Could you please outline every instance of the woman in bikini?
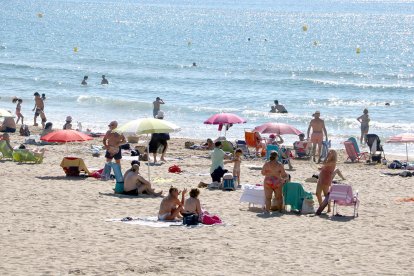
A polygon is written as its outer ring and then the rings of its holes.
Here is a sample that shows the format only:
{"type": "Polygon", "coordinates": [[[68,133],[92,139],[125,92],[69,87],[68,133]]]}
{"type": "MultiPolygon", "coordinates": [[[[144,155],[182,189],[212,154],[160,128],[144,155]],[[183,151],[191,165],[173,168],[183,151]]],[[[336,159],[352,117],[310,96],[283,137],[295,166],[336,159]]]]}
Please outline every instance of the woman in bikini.
{"type": "Polygon", "coordinates": [[[271,205],[271,201],[273,193],[275,193],[275,197],[277,201],[277,210],[282,211],[283,203],[282,189],[284,184],[288,178],[288,176],[284,169],[283,165],[278,162],[278,154],[276,151],[272,151],[268,162],[266,162],[262,169],[262,173],[265,177],[264,182],[265,204],[265,213],[269,215],[271,205]]]}
{"type": "Polygon", "coordinates": [[[356,119],[361,123],[361,130],[360,143],[362,144],[365,139],[365,144],[366,142],[366,135],[368,134],[369,130],[369,125],[370,119],[368,113],[368,109],[364,109],[363,111],[363,115],[362,115],[356,119]]]}
{"type": "MultiPolygon", "coordinates": [[[[328,153],[326,160],[323,162],[323,166],[319,169],[320,171],[316,191],[316,196],[320,206],[322,203],[322,191],[325,197],[326,197],[329,192],[334,177],[337,173],[342,179],[345,179],[339,169],[336,169],[337,157],[337,152],[331,148],[328,153]]],[[[328,212],[330,212],[330,204],[328,204],[328,212]]]]}

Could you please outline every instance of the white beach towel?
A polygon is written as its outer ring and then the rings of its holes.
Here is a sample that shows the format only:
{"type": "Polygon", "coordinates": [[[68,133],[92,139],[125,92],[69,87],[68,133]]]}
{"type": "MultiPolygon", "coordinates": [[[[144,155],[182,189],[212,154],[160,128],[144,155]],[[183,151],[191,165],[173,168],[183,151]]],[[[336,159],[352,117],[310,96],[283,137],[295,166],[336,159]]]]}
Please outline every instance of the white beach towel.
{"type": "Polygon", "coordinates": [[[145,217],[147,218],[132,217],[132,220],[120,219],[109,219],[105,221],[110,222],[121,222],[125,223],[130,224],[145,226],[156,228],[166,228],[172,226],[184,226],[182,222],[183,221],[174,221],[170,222],[164,221],[159,221],[157,217],[145,217]]]}

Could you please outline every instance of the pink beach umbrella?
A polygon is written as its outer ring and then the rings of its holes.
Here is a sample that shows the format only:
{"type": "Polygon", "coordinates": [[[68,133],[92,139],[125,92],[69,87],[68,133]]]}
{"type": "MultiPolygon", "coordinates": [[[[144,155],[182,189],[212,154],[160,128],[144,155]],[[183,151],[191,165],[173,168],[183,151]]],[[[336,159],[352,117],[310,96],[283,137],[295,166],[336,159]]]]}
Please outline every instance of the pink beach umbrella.
{"type": "Polygon", "coordinates": [[[414,143],[414,133],[404,133],[391,137],[388,141],[387,139],[387,143],[405,143],[406,145],[406,151],[407,163],[408,161],[408,143],[414,143]]]}
{"type": "MultiPolygon", "coordinates": [[[[219,126],[218,130],[221,131],[223,126],[223,125],[227,125],[238,124],[246,123],[246,120],[234,114],[230,113],[219,113],[209,117],[205,122],[204,120],[204,124],[208,124],[219,125],[219,126]]],[[[227,128],[226,126],[225,130],[225,134],[226,134],[227,128]]]]}
{"type": "Polygon", "coordinates": [[[290,125],[282,123],[273,123],[269,122],[271,123],[266,123],[262,125],[256,127],[254,130],[259,132],[262,133],[273,133],[281,135],[291,134],[293,135],[297,135],[302,134],[302,132],[294,127],[290,125]]]}

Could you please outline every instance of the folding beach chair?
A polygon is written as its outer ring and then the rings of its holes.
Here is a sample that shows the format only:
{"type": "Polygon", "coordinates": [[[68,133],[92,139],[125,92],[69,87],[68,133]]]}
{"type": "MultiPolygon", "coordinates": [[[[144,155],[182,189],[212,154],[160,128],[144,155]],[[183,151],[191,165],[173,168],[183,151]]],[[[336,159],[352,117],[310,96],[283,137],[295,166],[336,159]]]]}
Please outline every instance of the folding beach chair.
{"type": "Polygon", "coordinates": [[[12,153],[13,155],[13,150],[10,149],[7,145],[6,141],[2,140],[1,142],[0,140],[0,160],[5,159],[13,159],[12,153]]]}
{"type": "Polygon", "coordinates": [[[246,142],[247,141],[241,140],[236,140],[236,149],[241,149],[243,153],[243,156],[249,158],[254,158],[255,156],[255,154],[251,153],[248,148],[246,142]]]}
{"type": "Polygon", "coordinates": [[[82,158],[70,157],[64,157],[62,160],[60,165],[64,171],[67,177],[68,176],[79,176],[79,174],[83,172],[85,174],[90,176],[90,172],[85,164],[83,159],[82,158]]]}
{"type": "Polygon", "coordinates": [[[309,144],[307,141],[297,141],[293,143],[293,148],[295,152],[295,158],[299,158],[306,159],[311,157],[310,154],[310,152],[308,148],[309,144]]]}
{"type": "Polygon", "coordinates": [[[285,183],[283,187],[283,195],[284,205],[290,205],[292,210],[300,212],[302,209],[303,200],[306,198],[312,198],[312,194],[310,192],[306,192],[303,187],[302,184],[298,183],[288,182],[290,183],[285,183]]]}
{"type": "Polygon", "coordinates": [[[224,140],[225,141],[221,141],[222,145],[222,150],[225,152],[234,153],[234,146],[230,141],[224,140]]]}
{"type": "Polygon", "coordinates": [[[287,149],[283,147],[281,147],[277,145],[267,145],[266,148],[266,160],[269,160],[270,156],[270,154],[272,151],[276,151],[278,154],[278,162],[279,162],[284,165],[287,164],[289,164],[289,160],[290,158],[287,152],[287,149]]]}
{"type": "Polygon", "coordinates": [[[39,164],[43,162],[43,158],[45,157],[39,155],[39,156],[34,154],[34,153],[26,149],[19,149],[13,151],[13,161],[21,163],[28,163],[32,162],[36,164],[39,164]]]}
{"type": "Polygon", "coordinates": [[[381,163],[382,157],[385,158],[385,153],[381,144],[380,138],[375,134],[367,134],[367,144],[370,149],[370,160],[373,162],[381,163]]]}
{"type": "Polygon", "coordinates": [[[347,160],[350,160],[351,162],[360,161],[360,159],[366,159],[366,157],[365,153],[363,154],[358,154],[353,143],[350,141],[345,141],[344,144],[346,152],[348,156],[347,160]]]}
{"type": "Polygon", "coordinates": [[[358,215],[359,200],[358,197],[358,191],[354,194],[352,190],[352,186],[344,184],[333,184],[331,187],[329,195],[329,200],[334,202],[332,213],[335,215],[335,206],[337,209],[337,205],[348,206],[353,206],[354,208],[354,217],[357,217],[358,215]]]}
{"type": "Polygon", "coordinates": [[[361,152],[357,142],[357,139],[355,137],[351,137],[347,140],[353,143],[355,150],[357,154],[357,155],[361,156],[361,159],[365,159],[367,158],[369,153],[367,152],[361,152]]]}

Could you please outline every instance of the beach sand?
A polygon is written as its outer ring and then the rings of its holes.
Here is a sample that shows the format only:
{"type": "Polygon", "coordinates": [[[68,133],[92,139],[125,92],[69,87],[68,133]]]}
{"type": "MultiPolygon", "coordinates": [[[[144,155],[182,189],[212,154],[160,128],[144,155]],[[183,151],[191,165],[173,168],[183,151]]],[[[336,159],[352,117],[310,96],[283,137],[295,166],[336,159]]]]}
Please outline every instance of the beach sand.
{"type": "MultiPolygon", "coordinates": [[[[361,202],[358,218],[352,219],[352,207],[339,207],[339,213],[350,216],[340,217],[286,214],[276,213],[267,218],[262,217],[260,208],[249,210],[247,203],[239,203],[242,191],[226,192],[201,189],[200,199],[204,208],[222,218],[226,226],[188,228],[180,227],[156,228],[105,221],[112,218],[156,216],[162,198],[144,197],[137,198],[113,195],[114,181],[105,182],[91,178],[66,178],[59,165],[65,154],[66,147],[62,145],[48,146],[43,163],[37,165],[0,161],[1,197],[1,252],[0,275],[141,275],[279,275],[344,275],[349,274],[372,275],[413,275],[413,238],[414,206],[412,202],[397,202],[397,198],[414,197],[412,178],[381,176],[380,172],[386,169],[380,165],[345,164],[342,152],[338,167],[343,171],[348,183],[358,190],[361,202]]],[[[161,166],[151,167],[155,188],[167,191],[171,184],[179,188],[196,187],[200,181],[210,183],[208,152],[184,149],[184,139],[172,139],[167,157],[180,157],[161,166]],[[167,167],[175,163],[185,171],[181,174],[170,174],[167,167]]],[[[105,162],[103,157],[95,158],[86,150],[92,145],[101,145],[101,139],[69,146],[69,155],[83,158],[89,168],[102,168],[105,162]]],[[[295,170],[290,172],[293,181],[303,183],[306,190],[315,192],[316,184],[303,181],[318,171],[316,165],[308,161],[293,160],[295,170]]],[[[262,183],[261,170],[251,170],[248,166],[261,166],[264,162],[244,160],[242,164],[242,183],[262,183]]],[[[11,138],[13,146],[23,138],[13,134],[11,138]]],[[[123,171],[129,167],[130,160],[122,160],[123,171]]],[[[141,165],[142,175],[147,176],[146,165],[141,165]]]]}

